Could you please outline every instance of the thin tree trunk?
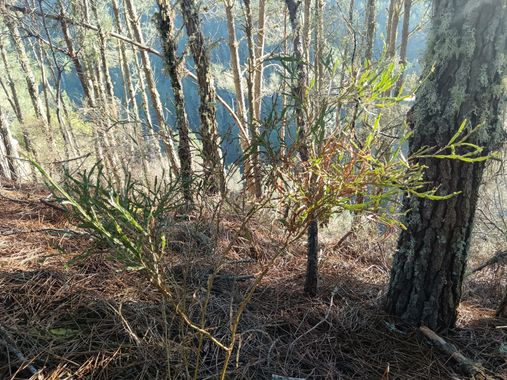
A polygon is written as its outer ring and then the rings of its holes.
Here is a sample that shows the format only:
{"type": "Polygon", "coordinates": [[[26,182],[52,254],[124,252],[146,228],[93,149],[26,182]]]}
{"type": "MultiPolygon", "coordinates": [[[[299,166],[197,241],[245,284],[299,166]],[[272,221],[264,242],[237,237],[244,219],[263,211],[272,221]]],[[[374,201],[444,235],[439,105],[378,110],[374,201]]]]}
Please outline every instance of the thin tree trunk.
{"type": "MultiPolygon", "coordinates": [[[[409,123],[413,132],[410,142],[410,152],[417,152],[423,147],[444,147],[457,132],[463,121],[468,120],[471,128],[482,125],[481,129],[470,137],[468,142],[484,147],[482,154],[486,155],[501,145],[505,137],[500,119],[504,97],[499,89],[507,70],[507,63],[501,59],[507,50],[507,0],[500,0],[493,2],[478,2],[466,7],[451,1],[435,0],[433,20],[428,45],[425,70],[422,76],[425,80],[416,94],[416,102],[409,115],[409,123]],[[454,36],[462,36],[457,41],[454,36]]],[[[457,318],[457,307],[460,301],[464,275],[480,185],[485,164],[481,162],[470,163],[458,160],[427,158],[419,162],[427,167],[423,180],[429,188],[438,186],[440,194],[460,193],[447,201],[435,201],[411,197],[405,197],[404,208],[408,213],[405,222],[406,230],[401,231],[397,253],[394,260],[386,303],[386,310],[411,325],[425,325],[438,332],[453,327],[457,318]]],[[[457,153],[466,154],[466,149],[462,147],[457,153]]]]}
{"type": "Polygon", "coordinates": [[[168,69],[175,101],[176,120],[179,134],[178,154],[181,168],[180,175],[183,191],[183,195],[189,206],[193,202],[192,189],[192,160],[190,147],[189,126],[187,115],[185,109],[185,102],[181,75],[179,66],[183,63],[183,59],[177,56],[177,44],[175,40],[175,16],[174,11],[168,0],[157,0],[159,11],[158,25],[161,36],[163,49],[165,56],[165,63],[168,69]]]}
{"type": "Polygon", "coordinates": [[[389,44],[390,44],[391,31],[392,27],[392,22],[394,14],[396,3],[400,0],[389,0],[389,4],[386,23],[386,31],[385,42],[387,50],[388,52],[390,48],[389,44]]]}
{"type": "MultiPolygon", "coordinates": [[[[305,64],[309,64],[310,60],[310,40],[311,18],[311,4],[312,0],[303,0],[304,9],[303,12],[303,16],[302,39],[302,45],[303,57],[305,64]]],[[[308,76],[307,79],[308,81],[308,76]]]]}
{"type": "Polygon", "coordinates": [[[260,122],[261,118],[262,102],[263,67],[264,67],[263,61],[265,42],[265,32],[266,10],[266,0],[259,0],[258,13],[258,23],[257,34],[255,40],[255,60],[254,91],[254,114],[256,122],[260,122]]]}
{"type": "Polygon", "coordinates": [[[319,104],[322,96],[324,78],[323,65],[322,61],[324,52],[323,27],[323,9],[324,5],[323,0],[315,0],[315,50],[314,67],[317,97],[316,103],[319,104]]]}
{"type": "Polygon", "coordinates": [[[18,29],[8,14],[4,12],[4,21],[10,33],[13,44],[19,59],[21,67],[25,77],[29,94],[36,117],[42,123],[43,131],[50,146],[52,146],[53,142],[51,138],[52,134],[50,131],[50,127],[47,120],[47,116],[44,114],[42,103],[40,99],[35,81],[35,77],[33,72],[24,46],[18,29]]]}
{"type": "Polygon", "coordinates": [[[98,74],[98,80],[100,84],[102,99],[104,120],[106,128],[104,135],[110,152],[106,152],[110,157],[114,175],[118,178],[117,167],[120,163],[126,176],[129,172],[126,160],[116,146],[111,146],[111,137],[112,127],[111,120],[118,120],[118,110],[114,93],[114,89],[109,69],[106,52],[107,52],[107,42],[99,20],[96,0],[91,0],[91,10],[93,15],[97,22],[99,40],[98,49],[98,54],[101,69],[98,74]]]}
{"type": "Polygon", "coordinates": [[[391,0],[389,18],[388,34],[387,36],[388,40],[387,47],[387,53],[389,58],[394,57],[396,52],[396,46],[398,27],[399,19],[401,8],[401,0],[391,0]]]}
{"type": "MultiPolygon", "coordinates": [[[[243,80],[241,72],[241,67],[239,53],[238,42],[236,36],[236,31],[234,9],[235,0],[224,0],[228,30],[228,43],[231,59],[231,69],[233,76],[235,91],[235,96],[238,116],[242,124],[244,130],[247,124],[246,107],[244,95],[243,80]]],[[[255,186],[250,157],[246,156],[250,146],[250,137],[240,130],[239,136],[240,144],[244,157],[244,163],[245,187],[247,192],[251,194],[255,194],[255,186]]]]}
{"type": "MultiPolygon", "coordinates": [[[[141,58],[143,69],[152,101],[159,128],[163,131],[164,138],[163,140],[170,166],[176,176],[178,175],[179,169],[175,151],[171,128],[167,124],[164,115],[163,108],[159,93],[156,87],[156,84],[151,64],[147,51],[143,50],[138,50],[141,58]]],[[[144,46],[145,43],[138,15],[132,0],[125,0],[124,3],[125,3],[128,16],[128,21],[132,29],[133,35],[136,41],[144,46]]]]}
{"type": "Polygon", "coordinates": [[[8,178],[15,181],[19,178],[18,170],[17,169],[17,165],[15,161],[18,157],[18,153],[12,136],[9,124],[2,108],[0,106],[0,133],[2,140],[3,147],[5,148],[5,157],[7,165],[8,174],[8,178]]]}
{"type": "Polygon", "coordinates": [[[373,51],[375,40],[376,18],[376,0],[368,0],[366,11],[365,26],[366,26],[365,47],[365,61],[371,62],[373,57],[373,51]]]}
{"type": "MultiPolygon", "coordinates": [[[[133,54],[133,61],[136,69],[138,82],[137,83],[141,97],[141,102],[142,110],[144,113],[144,121],[146,124],[146,130],[153,134],[155,130],[151,115],[150,106],[145,79],[145,72],[139,61],[136,47],[131,44],[130,46],[133,54]]],[[[163,158],[160,147],[159,139],[148,135],[146,143],[151,147],[150,151],[155,153],[164,168],[166,165],[164,164],[165,160],[163,158]]],[[[134,34],[131,24],[129,21],[128,15],[125,15],[126,20],[125,25],[129,39],[134,39],[134,34]]]]}
{"type": "Polygon", "coordinates": [[[400,77],[396,85],[395,90],[395,95],[397,95],[401,90],[404,81],[405,67],[407,62],[406,57],[407,59],[407,51],[409,34],[410,20],[411,10],[412,4],[412,0],[404,0],[404,11],[403,20],[402,35],[400,51],[400,63],[403,67],[403,71],[401,72],[400,77]]]}
{"type": "MultiPolygon", "coordinates": [[[[344,49],[343,60],[341,67],[341,71],[339,83],[339,87],[342,89],[346,79],[344,74],[348,71],[346,67],[347,61],[349,54],[349,43],[347,43],[344,49]]],[[[355,66],[356,56],[357,42],[356,37],[353,30],[352,38],[353,40],[351,58],[351,71],[354,78],[356,77],[356,71],[355,66]]],[[[337,129],[340,128],[341,122],[341,116],[343,104],[339,100],[336,107],[335,116],[335,126],[337,129]]],[[[351,27],[353,26],[354,20],[353,20],[355,4],[355,0],[350,0],[349,4],[348,17],[348,22],[351,27]]],[[[358,105],[358,102],[355,104],[358,105]]]]}
{"type": "MultiPolygon", "coordinates": [[[[260,109],[259,97],[255,90],[255,86],[257,81],[256,76],[258,73],[256,66],[257,59],[256,54],[256,45],[254,39],[252,10],[250,0],[244,0],[245,26],[245,33],[247,38],[248,52],[248,68],[247,87],[249,103],[249,115],[248,120],[250,135],[250,144],[252,144],[250,150],[251,168],[251,172],[253,176],[254,193],[259,199],[262,195],[262,192],[259,163],[259,150],[257,145],[258,133],[259,135],[258,126],[259,120],[256,115],[256,108],[260,109]]],[[[262,69],[260,73],[262,74],[262,69]]]]}
{"type": "Polygon", "coordinates": [[[5,93],[12,101],[12,106],[16,116],[20,124],[23,125],[24,123],[23,113],[22,113],[18,95],[17,94],[17,90],[13,79],[11,73],[6,53],[3,42],[0,39],[0,53],[4,66],[4,71],[6,79],[10,89],[10,94],[5,93]]]}
{"type": "Polygon", "coordinates": [[[204,41],[204,37],[200,28],[201,24],[195,0],[181,0],[180,5],[187,34],[189,38],[189,45],[195,63],[198,82],[200,101],[199,111],[201,123],[200,127],[203,149],[203,160],[205,188],[211,192],[225,192],[225,180],[220,151],[219,140],[217,129],[216,114],[216,94],[210,68],[210,64],[204,41]]]}
{"type": "MultiPolygon", "coordinates": [[[[295,113],[298,132],[299,155],[303,165],[307,165],[310,155],[309,148],[307,142],[307,122],[304,109],[305,101],[305,92],[307,79],[307,75],[302,48],[302,36],[301,27],[298,21],[298,8],[301,3],[294,0],[285,0],[293,33],[293,51],[297,66],[297,80],[292,89],[295,105],[295,113]]],[[[305,292],[311,296],[315,296],[317,292],[318,282],[318,221],[310,215],[308,223],[307,238],[307,266],[305,286],[305,292]]]]}
{"type": "MultiPolygon", "coordinates": [[[[38,64],[41,77],[42,90],[44,101],[45,110],[45,114],[47,117],[47,121],[48,125],[52,125],[52,121],[50,100],[51,86],[49,82],[46,70],[45,61],[46,63],[46,56],[41,43],[39,39],[37,42],[37,46],[31,45],[34,55],[38,64]]],[[[70,158],[69,147],[70,147],[68,139],[66,134],[61,123],[59,123],[60,131],[63,139],[65,156],[67,159],[70,158]]],[[[51,148],[54,154],[58,157],[58,153],[52,128],[49,128],[49,132],[52,134],[48,140],[52,143],[51,148]]]]}
{"type": "MultiPolygon", "coordinates": [[[[280,129],[279,136],[281,149],[280,150],[280,159],[284,157],[286,153],[286,143],[285,141],[286,137],[287,123],[287,119],[284,111],[280,125],[280,129]]],[[[284,24],[283,47],[283,53],[286,58],[289,55],[288,50],[288,11],[285,7],[284,10],[284,24]]],[[[284,66],[283,71],[283,77],[284,79],[282,83],[281,94],[281,106],[282,110],[285,110],[287,105],[287,98],[286,94],[287,88],[287,82],[285,78],[287,78],[287,71],[284,66]]],[[[282,181],[279,182],[282,184],[282,181]]]]}
{"type": "MultiPolygon", "coordinates": [[[[138,154],[146,184],[149,183],[149,171],[147,163],[146,146],[142,133],[142,128],[140,124],[140,118],[138,106],[136,98],[136,93],[129,65],[129,61],[124,41],[119,40],[118,43],[119,60],[125,89],[125,104],[127,119],[132,124],[132,133],[138,148],[138,154]]],[[[117,31],[119,34],[123,34],[123,26],[119,8],[116,0],[112,0],[111,4],[113,12],[114,23],[117,31]]],[[[134,144],[129,144],[132,154],[136,154],[134,144]]],[[[151,128],[151,117],[150,120],[150,130],[151,128]]],[[[134,59],[136,59],[135,52],[134,54],[134,59]]]]}
{"type": "MultiPolygon", "coordinates": [[[[15,114],[19,123],[23,138],[23,143],[26,151],[32,158],[37,159],[37,154],[34,148],[25,123],[24,117],[19,101],[19,99],[15,83],[12,77],[9,64],[3,43],[0,40],[0,53],[4,66],[4,71],[9,87],[11,91],[8,97],[11,102],[15,114]]],[[[32,167],[30,168],[32,180],[35,182],[36,180],[36,174],[35,169],[32,167]]],[[[7,90],[4,88],[5,91],[7,95],[7,90]]]]}
{"type": "Polygon", "coordinates": [[[86,104],[91,108],[95,108],[95,102],[94,95],[91,88],[91,83],[89,79],[86,75],[85,69],[74,47],[73,40],[66,20],[67,18],[65,14],[65,6],[61,0],[59,2],[60,12],[62,16],[60,20],[60,24],[62,31],[63,36],[66,46],[68,54],[74,65],[75,70],[83,90],[84,99],[86,104]]]}
{"type": "Polygon", "coordinates": [[[112,148],[108,132],[111,126],[107,112],[107,97],[103,83],[103,80],[100,75],[100,69],[98,65],[94,65],[93,72],[89,72],[89,76],[92,80],[94,91],[97,96],[96,100],[98,105],[94,108],[96,125],[94,126],[96,131],[96,137],[98,138],[96,151],[99,152],[99,158],[104,159],[105,168],[109,174],[114,178],[117,183],[122,183],[118,171],[118,161],[112,148]]]}

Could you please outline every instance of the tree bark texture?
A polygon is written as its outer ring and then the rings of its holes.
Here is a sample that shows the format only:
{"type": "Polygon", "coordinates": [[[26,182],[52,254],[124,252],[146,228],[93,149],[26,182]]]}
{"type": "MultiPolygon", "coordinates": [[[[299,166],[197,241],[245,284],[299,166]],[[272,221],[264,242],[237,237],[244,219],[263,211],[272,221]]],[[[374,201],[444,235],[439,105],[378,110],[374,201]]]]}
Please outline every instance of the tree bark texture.
{"type": "Polygon", "coordinates": [[[376,0],[368,0],[366,11],[365,22],[366,29],[365,44],[365,61],[371,62],[373,55],[373,50],[375,41],[376,23],[376,0]]]}
{"type": "Polygon", "coordinates": [[[262,75],[262,70],[258,70],[256,65],[260,63],[257,56],[258,50],[254,38],[253,18],[250,0],[244,0],[245,26],[245,31],[248,49],[248,76],[247,80],[249,107],[249,118],[250,144],[253,144],[250,149],[250,155],[249,159],[251,163],[251,167],[253,190],[254,194],[260,198],[262,194],[262,189],[260,181],[259,150],[256,142],[259,132],[260,102],[260,94],[256,92],[258,80],[256,75],[262,75]]]}
{"type": "MultiPolygon", "coordinates": [[[[485,156],[500,145],[505,136],[500,119],[504,98],[502,79],[506,72],[505,54],[507,50],[507,0],[493,0],[477,2],[470,0],[436,0],[423,78],[427,78],[418,90],[415,104],[409,114],[409,123],[413,130],[410,146],[411,152],[416,152],[423,147],[444,147],[456,133],[459,127],[465,119],[469,121],[470,128],[483,125],[471,138],[470,142],[483,146],[485,156]]],[[[408,213],[404,222],[407,229],[402,232],[399,239],[397,253],[394,260],[386,303],[386,310],[411,325],[425,325],[434,330],[445,330],[455,325],[475,212],[484,166],[483,162],[468,163],[458,160],[428,158],[420,162],[428,167],[424,179],[428,184],[428,188],[439,186],[438,194],[450,194],[456,192],[460,194],[446,201],[434,201],[413,197],[405,197],[404,206],[408,213]]]]}
{"type": "Polygon", "coordinates": [[[180,175],[184,197],[187,202],[192,203],[192,191],[191,187],[192,179],[192,160],[190,147],[189,126],[187,115],[185,109],[185,104],[180,67],[182,60],[177,54],[177,44],[175,38],[175,16],[173,8],[168,0],[157,0],[159,10],[158,23],[159,29],[161,36],[165,63],[169,73],[175,101],[175,106],[176,120],[179,136],[178,155],[180,163],[180,175]]]}
{"type": "Polygon", "coordinates": [[[0,136],[2,140],[2,144],[5,152],[5,156],[6,170],[4,173],[8,179],[17,180],[19,176],[17,168],[17,165],[15,161],[18,156],[18,154],[10,129],[10,127],[4,112],[0,107],[0,136]]]}
{"type": "Polygon", "coordinates": [[[199,109],[200,119],[200,131],[202,142],[202,154],[204,174],[204,185],[209,192],[213,193],[225,191],[225,181],[220,150],[216,118],[216,93],[208,55],[203,34],[201,30],[201,22],[199,16],[197,5],[195,0],[181,0],[180,5],[187,34],[189,38],[189,46],[194,60],[197,77],[200,101],[199,109]]]}

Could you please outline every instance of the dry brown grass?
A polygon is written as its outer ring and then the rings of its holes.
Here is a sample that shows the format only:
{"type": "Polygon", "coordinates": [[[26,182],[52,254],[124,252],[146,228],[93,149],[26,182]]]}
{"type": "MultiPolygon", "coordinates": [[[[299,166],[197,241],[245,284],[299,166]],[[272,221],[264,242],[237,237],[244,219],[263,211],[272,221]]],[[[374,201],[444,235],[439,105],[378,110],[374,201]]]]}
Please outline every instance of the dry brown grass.
{"type": "MultiPolygon", "coordinates": [[[[158,293],[139,273],[122,271],[86,235],[64,234],[63,230],[76,230],[59,212],[40,203],[41,189],[0,189],[0,335],[11,348],[10,352],[0,342],[0,379],[23,379],[32,377],[28,364],[39,370],[43,379],[136,379],[191,378],[197,337],[166,308],[158,293]],[[68,261],[88,248],[95,253],[69,267],[68,261]],[[13,354],[14,348],[27,359],[23,363],[13,354]]],[[[445,379],[458,378],[449,359],[434,351],[413,331],[402,332],[395,327],[391,318],[382,312],[381,303],[389,273],[390,259],[396,235],[381,236],[369,227],[337,248],[329,238],[323,246],[321,266],[321,287],[317,298],[309,299],[302,294],[305,264],[303,244],[292,246],[276,260],[273,267],[256,291],[242,318],[239,330],[240,337],[230,367],[230,379],[270,379],[272,374],[313,379],[445,379]]],[[[500,345],[507,342],[507,329],[494,328],[507,323],[493,317],[498,295],[492,290],[500,275],[491,268],[476,274],[467,281],[458,327],[446,338],[472,359],[482,362],[489,372],[507,380],[507,355],[500,352],[500,345]]],[[[210,238],[210,226],[202,219],[190,219],[172,227],[175,256],[194,252],[192,267],[169,271],[181,284],[180,291],[188,313],[193,320],[198,320],[210,267],[215,262],[207,253],[220,250],[230,244],[241,221],[240,215],[222,220],[216,244],[210,238]]],[[[278,246],[276,231],[263,220],[253,222],[233,243],[223,273],[230,275],[256,275],[278,246]]],[[[235,309],[250,283],[232,281],[225,276],[217,279],[210,294],[206,326],[218,338],[228,337],[231,311],[235,309]]],[[[199,379],[215,378],[225,356],[214,346],[206,341],[201,352],[203,364],[199,370],[199,379]]]]}

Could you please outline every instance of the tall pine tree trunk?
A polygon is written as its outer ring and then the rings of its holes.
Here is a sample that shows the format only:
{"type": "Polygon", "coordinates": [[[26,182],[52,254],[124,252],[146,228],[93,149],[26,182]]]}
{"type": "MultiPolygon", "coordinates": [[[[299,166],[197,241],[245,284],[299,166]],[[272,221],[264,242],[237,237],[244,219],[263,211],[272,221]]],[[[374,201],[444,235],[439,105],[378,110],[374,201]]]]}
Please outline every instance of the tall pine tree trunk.
{"type": "Polygon", "coordinates": [[[182,60],[177,54],[177,44],[175,40],[175,14],[169,0],[158,0],[159,14],[158,24],[161,37],[165,63],[167,67],[171,81],[175,103],[176,120],[179,136],[178,156],[180,163],[180,175],[184,197],[188,204],[193,202],[191,183],[192,185],[192,160],[190,147],[189,126],[187,115],[185,109],[185,104],[182,80],[179,67],[182,60]]]}
{"type": "Polygon", "coordinates": [[[203,149],[202,153],[204,173],[204,184],[207,190],[213,193],[221,191],[225,191],[225,181],[220,150],[216,118],[216,95],[213,78],[211,74],[211,70],[209,58],[203,35],[196,0],[181,0],[180,5],[187,34],[189,38],[189,44],[195,65],[200,99],[199,111],[200,117],[200,131],[203,149]]]}
{"type": "MultiPolygon", "coordinates": [[[[468,120],[471,127],[483,125],[471,138],[471,142],[485,147],[482,154],[487,154],[497,147],[505,137],[500,120],[500,115],[504,98],[502,83],[506,70],[505,53],[507,49],[507,0],[473,1],[435,0],[432,24],[423,78],[426,78],[417,93],[416,102],[409,114],[409,123],[413,130],[410,146],[411,152],[416,152],[424,146],[443,147],[451,140],[464,120],[468,120]]],[[[485,163],[481,162],[472,163],[446,159],[424,159],[421,163],[427,166],[424,180],[428,182],[428,187],[439,186],[439,194],[461,193],[447,201],[434,201],[407,196],[403,204],[408,213],[405,222],[407,229],[402,231],[393,265],[386,305],[386,310],[411,325],[425,325],[438,331],[450,328],[455,324],[477,201],[485,163]]]]}

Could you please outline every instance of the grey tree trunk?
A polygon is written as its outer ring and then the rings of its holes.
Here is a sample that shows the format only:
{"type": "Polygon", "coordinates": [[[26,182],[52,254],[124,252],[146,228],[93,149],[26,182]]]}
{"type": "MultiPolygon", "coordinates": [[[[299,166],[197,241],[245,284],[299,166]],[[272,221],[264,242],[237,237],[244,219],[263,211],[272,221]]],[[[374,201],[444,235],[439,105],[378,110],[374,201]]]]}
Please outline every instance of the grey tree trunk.
{"type": "MultiPolygon", "coordinates": [[[[127,115],[127,119],[132,123],[132,134],[137,145],[138,156],[146,183],[149,183],[149,171],[147,163],[146,150],[146,144],[142,135],[142,128],[140,122],[139,110],[136,98],[136,93],[133,80],[130,69],[126,46],[123,41],[118,41],[119,58],[125,90],[125,106],[127,115]]],[[[114,18],[114,22],[116,29],[119,34],[123,34],[124,31],[119,7],[116,0],[112,0],[111,3],[114,18]]],[[[131,147],[133,154],[135,152],[136,146],[131,147]]],[[[151,118],[147,119],[150,123],[149,128],[151,131],[151,118]]],[[[135,53],[133,58],[136,59],[135,53]]]]}
{"type": "MultiPolygon", "coordinates": [[[[146,130],[152,134],[155,129],[152,119],[148,95],[146,88],[145,71],[139,62],[137,49],[134,45],[130,45],[131,50],[133,55],[132,59],[137,73],[137,87],[141,96],[141,104],[144,115],[144,121],[146,125],[146,130]]],[[[145,140],[151,151],[154,152],[164,167],[165,168],[163,157],[160,149],[159,138],[151,138],[151,136],[146,136],[145,140]]],[[[134,34],[128,15],[125,15],[125,24],[128,38],[134,40],[135,40],[134,34]]]]}
{"type": "Polygon", "coordinates": [[[265,35],[266,13],[266,0],[259,0],[258,9],[258,26],[255,41],[255,59],[254,94],[254,112],[255,118],[259,123],[261,119],[262,101],[262,92],[264,59],[265,35]]]}
{"type": "MultiPolygon", "coordinates": [[[[293,51],[294,57],[297,63],[297,79],[293,86],[292,93],[295,104],[296,125],[298,130],[299,155],[303,165],[306,165],[310,157],[309,148],[307,142],[307,122],[304,109],[305,101],[305,94],[307,79],[307,71],[305,66],[302,42],[302,29],[298,20],[298,9],[301,1],[291,0],[285,0],[293,33],[293,51]]],[[[307,294],[314,296],[317,294],[318,280],[318,221],[310,216],[308,221],[307,240],[307,267],[305,285],[304,289],[307,294]]]]}
{"type": "MultiPolygon", "coordinates": [[[[153,104],[153,106],[159,127],[164,133],[164,142],[169,163],[173,172],[177,175],[179,171],[179,166],[177,161],[171,129],[167,124],[164,117],[163,108],[159,93],[157,89],[155,80],[147,50],[140,49],[139,52],[141,59],[142,65],[149,91],[153,104]]],[[[128,16],[128,21],[132,30],[135,40],[139,43],[143,45],[145,44],[144,38],[136,9],[132,0],[124,0],[128,16]]]]}
{"type": "Polygon", "coordinates": [[[8,14],[4,12],[4,20],[11,36],[12,42],[18,56],[22,70],[25,76],[28,92],[31,100],[35,115],[42,125],[42,129],[48,143],[52,146],[54,143],[46,115],[43,110],[43,106],[41,101],[35,81],[35,77],[17,26],[8,14]]]}
{"type": "Polygon", "coordinates": [[[375,40],[376,18],[376,0],[368,0],[366,8],[365,24],[366,28],[365,45],[365,51],[364,56],[366,61],[371,62],[373,55],[373,49],[375,40]]]}
{"type": "Polygon", "coordinates": [[[177,56],[177,44],[175,38],[175,15],[172,7],[168,0],[158,0],[159,15],[158,18],[158,25],[161,37],[165,63],[167,67],[171,81],[175,102],[176,120],[179,136],[178,155],[180,163],[180,177],[183,191],[183,195],[188,204],[191,204],[193,200],[192,191],[192,160],[190,147],[189,126],[187,115],[185,109],[185,102],[180,67],[183,59],[177,56]]]}
{"type": "Polygon", "coordinates": [[[246,132],[247,119],[244,92],[243,80],[239,54],[239,46],[236,35],[236,30],[234,8],[235,0],[224,0],[228,30],[228,42],[231,59],[231,69],[234,82],[237,113],[242,125],[240,129],[239,140],[243,155],[245,184],[246,193],[255,194],[255,186],[250,157],[246,157],[250,146],[250,137],[246,132]]]}
{"type": "MultiPolygon", "coordinates": [[[[425,80],[417,93],[416,102],[409,114],[409,120],[413,133],[410,143],[410,152],[416,152],[424,146],[444,147],[456,133],[462,122],[467,119],[472,127],[484,125],[469,141],[484,147],[483,155],[498,147],[505,138],[500,119],[504,98],[502,83],[506,70],[505,53],[507,49],[507,0],[489,0],[478,2],[474,0],[435,0],[433,19],[423,76],[425,80]]],[[[475,212],[484,166],[483,162],[469,163],[457,160],[441,159],[425,159],[420,162],[427,166],[424,180],[431,187],[439,186],[439,194],[461,193],[447,201],[434,201],[411,197],[405,197],[404,206],[408,213],[404,222],[407,228],[400,235],[397,253],[394,260],[386,303],[386,310],[411,325],[425,325],[437,331],[445,330],[455,325],[475,212]]]]}
{"type": "Polygon", "coordinates": [[[17,165],[15,161],[18,157],[18,153],[11,133],[9,124],[2,108],[0,108],[0,136],[2,140],[2,144],[5,151],[5,155],[6,171],[5,173],[7,178],[16,181],[19,177],[17,165]]]}
{"type": "Polygon", "coordinates": [[[210,63],[205,44],[204,37],[200,28],[201,26],[197,5],[195,0],[181,0],[180,5],[187,34],[189,38],[189,44],[195,65],[199,90],[200,102],[199,111],[201,124],[200,125],[200,131],[203,148],[204,185],[207,190],[213,193],[225,191],[225,181],[220,150],[216,118],[216,95],[213,78],[210,69],[210,63]]]}
{"type": "Polygon", "coordinates": [[[7,82],[12,93],[8,94],[6,90],[6,94],[12,101],[12,106],[18,120],[20,124],[24,124],[24,120],[23,115],[19,101],[19,98],[17,94],[17,90],[13,79],[11,73],[8,61],[7,56],[3,42],[0,39],[0,53],[4,67],[4,71],[7,82]]]}
{"type": "MultiPolygon", "coordinates": [[[[405,66],[407,62],[406,57],[407,59],[407,51],[409,34],[410,20],[411,10],[412,4],[412,0],[404,0],[404,9],[403,22],[401,42],[400,53],[400,64],[405,66]]],[[[395,88],[395,96],[399,93],[403,84],[404,78],[404,70],[400,76],[395,88]]]]}
{"type": "MultiPolygon", "coordinates": [[[[21,129],[23,137],[23,142],[27,153],[33,158],[37,159],[37,154],[34,148],[25,123],[23,113],[19,102],[19,98],[17,92],[16,86],[11,74],[10,68],[5,49],[1,41],[0,42],[0,53],[4,66],[4,71],[10,90],[10,95],[5,87],[4,89],[6,94],[12,102],[12,107],[15,113],[21,129]]],[[[35,183],[36,177],[35,169],[32,166],[31,171],[31,175],[35,183]]]]}
{"type": "Polygon", "coordinates": [[[390,33],[388,36],[387,51],[388,49],[388,57],[394,57],[396,53],[396,47],[398,28],[399,20],[401,9],[401,0],[392,0],[393,2],[392,14],[390,16],[390,33]]]}
{"type": "MultiPolygon", "coordinates": [[[[252,144],[250,151],[251,171],[253,178],[252,184],[254,185],[253,192],[259,199],[262,195],[259,161],[259,150],[257,144],[259,119],[260,115],[260,95],[256,91],[257,75],[262,75],[262,70],[256,70],[256,63],[259,63],[256,54],[256,45],[254,38],[253,18],[251,6],[251,0],[243,0],[245,17],[245,32],[247,40],[248,52],[248,68],[247,87],[249,107],[249,113],[248,120],[250,136],[250,144],[252,144]],[[256,114],[258,110],[259,115],[256,114]]],[[[262,78],[258,78],[260,79],[262,83],[262,78]]]]}
{"type": "Polygon", "coordinates": [[[60,12],[62,16],[60,20],[60,25],[65,43],[67,48],[67,53],[69,57],[72,61],[74,65],[75,70],[83,90],[83,94],[87,105],[92,108],[95,106],[93,90],[91,88],[91,83],[89,79],[86,75],[85,69],[78,55],[73,43],[73,39],[70,32],[69,27],[65,13],[66,8],[62,1],[60,0],[59,3],[60,12]]]}

